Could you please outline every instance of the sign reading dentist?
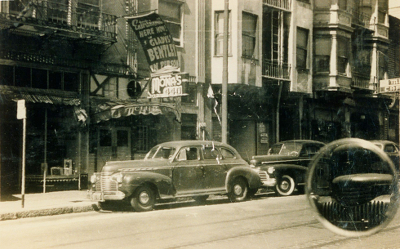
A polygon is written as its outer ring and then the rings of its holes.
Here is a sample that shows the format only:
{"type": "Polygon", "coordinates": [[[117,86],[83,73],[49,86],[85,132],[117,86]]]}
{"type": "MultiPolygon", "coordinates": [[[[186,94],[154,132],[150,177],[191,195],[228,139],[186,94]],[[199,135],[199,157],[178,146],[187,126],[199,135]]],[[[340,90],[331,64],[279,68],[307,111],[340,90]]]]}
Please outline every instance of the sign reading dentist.
{"type": "Polygon", "coordinates": [[[175,44],[169,31],[158,14],[151,12],[151,13],[126,18],[132,29],[140,42],[146,56],[151,72],[156,72],[166,66],[169,66],[179,68],[178,58],[175,44]]]}

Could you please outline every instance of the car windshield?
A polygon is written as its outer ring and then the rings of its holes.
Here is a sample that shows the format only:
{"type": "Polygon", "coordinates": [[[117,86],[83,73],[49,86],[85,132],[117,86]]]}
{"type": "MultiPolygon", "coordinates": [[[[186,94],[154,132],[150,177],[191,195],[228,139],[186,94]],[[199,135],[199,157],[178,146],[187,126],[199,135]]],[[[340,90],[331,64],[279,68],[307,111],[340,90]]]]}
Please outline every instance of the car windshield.
{"type": "Polygon", "coordinates": [[[177,149],[173,147],[157,146],[155,147],[153,147],[147,154],[145,158],[146,159],[168,159],[172,157],[176,150],[177,149]]]}
{"type": "Polygon", "coordinates": [[[283,143],[281,144],[276,144],[272,146],[270,151],[269,152],[270,155],[288,155],[299,154],[300,151],[302,146],[298,143],[283,143]]]}

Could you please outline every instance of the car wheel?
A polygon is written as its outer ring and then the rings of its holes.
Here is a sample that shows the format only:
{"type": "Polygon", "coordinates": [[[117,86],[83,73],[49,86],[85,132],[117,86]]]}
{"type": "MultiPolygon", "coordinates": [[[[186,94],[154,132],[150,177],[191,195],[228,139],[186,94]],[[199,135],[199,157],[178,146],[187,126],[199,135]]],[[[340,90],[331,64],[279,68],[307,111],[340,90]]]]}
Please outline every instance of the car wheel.
{"type": "Polygon", "coordinates": [[[278,179],[276,187],[276,191],[279,195],[284,196],[288,196],[290,195],[294,192],[295,188],[295,182],[293,178],[291,176],[287,175],[283,175],[278,179]]]}
{"type": "Polygon", "coordinates": [[[209,195],[205,195],[203,196],[197,196],[193,197],[194,200],[199,203],[206,203],[204,202],[208,199],[209,195]]]}
{"type": "Polygon", "coordinates": [[[230,201],[235,202],[243,201],[246,200],[248,192],[248,187],[246,181],[241,178],[235,178],[232,183],[231,186],[229,193],[229,197],[230,201]]]}
{"type": "Polygon", "coordinates": [[[134,210],[140,212],[145,211],[149,211],[153,210],[155,202],[155,195],[153,191],[153,190],[146,186],[140,186],[135,192],[130,201],[130,203],[134,210]]]}

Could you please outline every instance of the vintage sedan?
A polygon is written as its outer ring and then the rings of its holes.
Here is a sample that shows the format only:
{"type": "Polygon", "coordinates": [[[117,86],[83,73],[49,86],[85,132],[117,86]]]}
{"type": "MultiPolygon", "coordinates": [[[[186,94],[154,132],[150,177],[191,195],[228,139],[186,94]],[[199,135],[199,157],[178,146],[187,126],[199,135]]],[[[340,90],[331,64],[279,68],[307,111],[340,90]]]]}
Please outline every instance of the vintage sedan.
{"type": "Polygon", "coordinates": [[[377,146],[387,154],[394,164],[395,167],[398,173],[400,173],[399,170],[399,158],[400,154],[398,145],[394,142],[386,140],[373,140],[369,142],[371,142],[377,146]]]}
{"type": "Polygon", "coordinates": [[[301,192],[304,192],[305,178],[308,166],[313,157],[325,144],[321,142],[312,140],[290,140],[277,143],[271,147],[267,155],[263,155],[253,156],[250,162],[251,166],[259,169],[260,175],[264,188],[268,188],[273,187],[278,195],[287,196],[293,194],[296,188],[301,192]]]}
{"type": "Polygon", "coordinates": [[[147,154],[143,160],[113,161],[107,162],[100,173],[96,173],[91,177],[92,189],[92,198],[99,200],[99,207],[105,207],[118,201],[125,201],[130,203],[135,211],[151,211],[157,201],[187,197],[191,197],[198,201],[205,201],[209,195],[222,194],[227,194],[231,201],[243,201],[251,194],[255,193],[261,185],[258,172],[243,159],[233,147],[219,142],[193,140],[195,141],[180,141],[166,142],[153,147],[147,154]]]}

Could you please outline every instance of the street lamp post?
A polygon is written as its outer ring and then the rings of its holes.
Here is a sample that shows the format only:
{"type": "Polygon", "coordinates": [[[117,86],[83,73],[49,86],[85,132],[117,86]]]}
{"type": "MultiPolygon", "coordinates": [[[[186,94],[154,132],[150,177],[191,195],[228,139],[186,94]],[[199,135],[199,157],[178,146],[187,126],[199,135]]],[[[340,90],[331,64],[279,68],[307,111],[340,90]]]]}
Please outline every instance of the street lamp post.
{"type": "Polygon", "coordinates": [[[227,105],[228,101],[227,97],[228,77],[228,53],[229,45],[228,41],[229,31],[229,0],[225,0],[224,13],[224,26],[223,49],[223,68],[222,91],[222,126],[221,124],[222,130],[222,141],[223,143],[227,143],[227,119],[228,109],[227,105]]]}

